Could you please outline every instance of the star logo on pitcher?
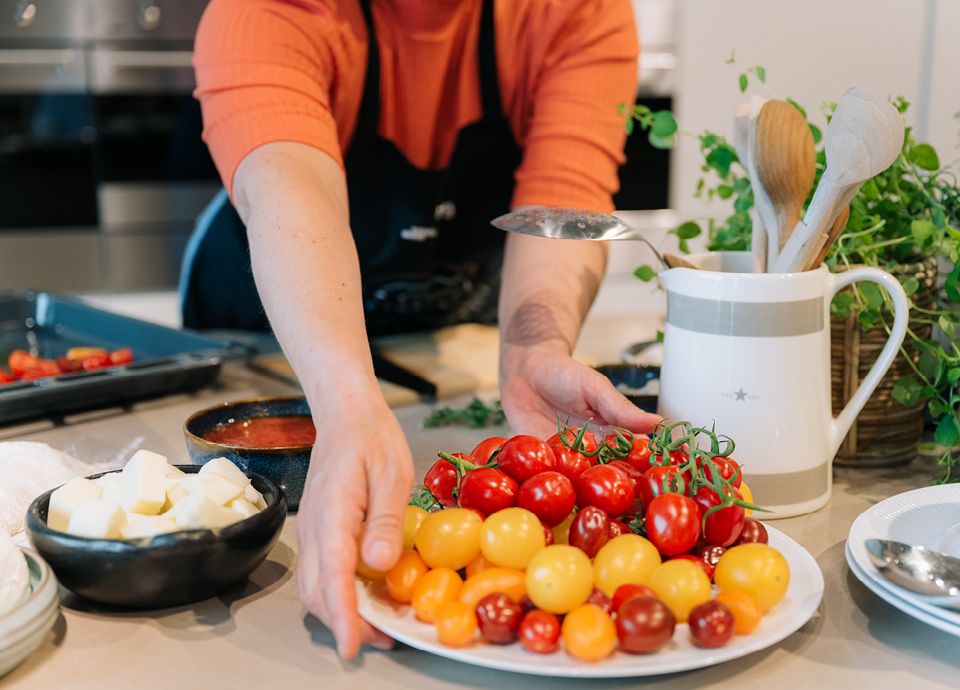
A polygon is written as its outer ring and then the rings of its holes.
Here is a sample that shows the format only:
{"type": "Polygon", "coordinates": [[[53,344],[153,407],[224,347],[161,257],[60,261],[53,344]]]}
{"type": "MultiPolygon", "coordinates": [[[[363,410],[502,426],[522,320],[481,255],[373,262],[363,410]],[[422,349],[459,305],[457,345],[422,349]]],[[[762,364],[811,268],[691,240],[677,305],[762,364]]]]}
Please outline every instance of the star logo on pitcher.
{"type": "Polygon", "coordinates": [[[739,390],[734,392],[734,396],[735,396],[737,401],[746,401],[747,393],[741,387],[739,390]]]}

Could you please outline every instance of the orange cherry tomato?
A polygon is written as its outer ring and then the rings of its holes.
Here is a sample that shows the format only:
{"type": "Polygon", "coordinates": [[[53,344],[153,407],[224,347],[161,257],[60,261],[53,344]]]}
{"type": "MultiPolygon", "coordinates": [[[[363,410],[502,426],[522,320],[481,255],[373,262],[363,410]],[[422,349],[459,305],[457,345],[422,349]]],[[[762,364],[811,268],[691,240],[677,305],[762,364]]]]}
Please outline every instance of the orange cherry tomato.
{"type": "Polygon", "coordinates": [[[561,635],[567,652],[576,658],[586,661],[599,661],[610,655],[617,646],[617,635],[615,626],[610,616],[599,607],[593,604],[585,604],[569,612],[564,619],[561,628],[561,635]]]}
{"type": "Polygon", "coordinates": [[[459,600],[475,609],[481,599],[492,593],[505,593],[514,601],[519,603],[526,594],[525,575],[523,571],[506,568],[490,567],[468,578],[461,588],[459,595],[459,600]]]}
{"type": "Polygon", "coordinates": [[[414,587],[411,599],[411,603],[417,618],[425,623],[433,623],[440,605],[444,603],[456,601],[462,586],[462,580],[455,570],[443,567],[431,570],[418,579],[414,587]]]}
{"type": "Polygon", "coordinates": [[[419,579],[430,570],[419,554],[414,551],[407,551],[401,556],[396,565],[387,572],[385,578],[389,596],[398,603],[410,603],[413,595],[414,588],[419,579]]]}
{"type": "Polygon", "coordinates": [[[455,647],[462,647],[467,645],[475,639],[478,624],[474,608],[457,601],[449,601],[441,604],[436,611],[435,625],[439,641],[446,646],[455,647]]]}
{"type": "Polygon", "coordinates": [[[494,565],[485,559],[482,553],[480,553],[471,561],[466,565],[465,569],[466,575],[468,579],[481,572],[487,569],[494,567],[494,565]]]}
{"type": "Polygon", "coordinates": [[[735,625],[735,633],[741,635],[750,634],[759,624],[761,617],[761,612],[755,600],[745,592],[734,590],[721,592],[716,596],[716,600],[726,606],[733,614],[735,625]]]}

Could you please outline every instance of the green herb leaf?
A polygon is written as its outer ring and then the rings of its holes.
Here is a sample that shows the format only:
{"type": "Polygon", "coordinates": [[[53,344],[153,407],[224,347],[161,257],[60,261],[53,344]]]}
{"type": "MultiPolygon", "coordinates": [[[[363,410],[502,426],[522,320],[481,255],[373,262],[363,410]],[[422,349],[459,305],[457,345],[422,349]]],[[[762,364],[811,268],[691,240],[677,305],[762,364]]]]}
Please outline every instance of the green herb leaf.
{"type": "Polygon", "coordinates": [[[648,265],[643,265],[634,270],[634,275],[641,280],[645,282],[648,282],[653,279],[656,275],[656,273],[652,267],[648,265]]]}
{"type": "Polygon", "coordinates": [[[956,339],[956,328],[954,320],[949,316],[943,313],[938,319],[937,324],[940,329],[945,335],[951,339],[956,339]]]}
{"type": "Polygon", "coordinates": [[[697,223],[689,221],[682,224],[671,232],[677,235],[682,240],[687,240],[699,236],[701,233],[701,229],[697,223]]]}
{"type": "Polygon", "coordinates": [[[474,398],[469,404],[462,408],[443,407],[432,411],[424,420],[423,425],[426,429],[446,426],[459,425],[475,428],[503,425],[506,421],[500,400],[495,401],[492,405],[488,405],[478,398],[474,398]]]}
{"type": "Polygon", "coordinates": [[[805,119],[807,116],[807,111],[795,100],[791,98],[786,98],[787,102],[797,109],[800,113],[805,119]]]}
{"type": "Polygon", "coordinates": [[[947,379],[950,384],[955,384],[960,378],[960,367],[955,367],[948,370],[947,375],[947,379]]]}
{"type": "Polygon", "coordinates": [[[936,384],[941,372],[941,362],[939,352],[931,350],[926,350],[921,353],[918,364],[918,368],[923,376],[928,380],[936,384]]]}
{"type": "Polygon", "coordinates": [[[726,185],[719,185],[716,190],[717,196],[722,199],[726,199],[733,195],[734,190],[732,186],[726,185]]]}
{"type": "Polygon", "coordinates": [[[849,316],[854,302],[854,295],[848,292],[844,292],[835,296],[831,304],[831,313],[836,316],[841,318],[845,318],[849,316]]]}
{"type": "Polygon", "coordinates": [[[664,340],[664,331],[659,329],[658,328],[656,335],[656,339],[657,341],[662,343],[664,340]]]}
{"type": "Polygon", "coordinates": [[[914,241],[919,247],[924,248],[931,242],[936,231],[936,226],[930,220],[924,219],[919,219],[911,221],[910,226],[911,234],[914,241]]]}
{"type": "Polygon", "coordinates": [[[915,146],[908,150],[907,155],[908,160],[921,168],[931,171],[939,170],[940,165],[939,158],[934,148],[930,144],[923,143],[915,146]]]}
{"type": "Polygon", "coordinates": [[[894,386],[891,393],[894,399],[902,405],[908,407],[916,404],[920,398],[921,387],[914,377],[910,376],[906,376],[899,379],[894,386]]]}
{"type": "Polygon", "coordinates": [[[676,136],[662,137],[657,136],[651,131],[648,136],[648,140],[652,147],[662,150],[666,150],[674,148],[676,144],[676,136]]]}
{"type": "Polygon", "coordinates": [[[876,309],[883,305],[883,296],[877,285],[873,283],[863,283],[859,288],[860,293],[870,308],[876,309]]]}
{"type": "Polygon", "coordinates": [[[928,410],[933,417],[937,418],[949,411],[949,408],[937,399],[931,399],[928,403],[928,410]]]}
{"type": "Polygon", "coordinates": [[[722,146],[713,149],[706,157],[706,164],[711,168],[715,170],[722,179],[727,179],[730,174],[730,168],[735,156],[734,150],[726,146],[722,146]]]}
{"type": "Polygon", "coordinates": [[[920,282],[914,277],[910,277],[902,282],[902,286],[905,292],[909,296],[915,294],[919,288],[920,282]]]}
{"type": "Polygon", "coordinates": [[[757,77],[761,83],[765,83],[766,79],[766,72],[764,66],[755,66],[755,73],[757,77]]]}
{"type": "Polygon", "coordinates": [[[809,127],[815,145],[820,143],[822,139],[822,133],[819,127],[809,123],[809,127]]]}
{"type": "Polygon", "coordinates": [[[655,113],[653,117],[653,123],[651,127],[651,133],[659,138],[669,138],[677,132],[677,123],[672,112],[666,110],[662,110],[655,113]]]}
{"type": "Polygon", "coordinates": [[[936,428],[934,436],[935,442],[943,446],[950,447],[954,445],[960,437],[960,427],[958,427],[957,419],[954,414],[948,414],[941,419],[936,428]]]}
{"type": "Polygon", "coordinates": [[[945,282],[944,288],[949,300],[954,303],[960,303],[960,289],[958,289],[958,281],[960,281],[960,262],[953,269],[945,282]]]}
{"type": "Polygon", "coordinates": [[[625,129],[628,136],[632,135],[635,125],[634,119],[632,117],[628,117],[625,121],[625,129]]]}
{"type": "Polygon", "coordinates": [[[748,85],[748,76],[744,73],[739,74],[739,86],[741,93],[746,92],[748,85]]]}

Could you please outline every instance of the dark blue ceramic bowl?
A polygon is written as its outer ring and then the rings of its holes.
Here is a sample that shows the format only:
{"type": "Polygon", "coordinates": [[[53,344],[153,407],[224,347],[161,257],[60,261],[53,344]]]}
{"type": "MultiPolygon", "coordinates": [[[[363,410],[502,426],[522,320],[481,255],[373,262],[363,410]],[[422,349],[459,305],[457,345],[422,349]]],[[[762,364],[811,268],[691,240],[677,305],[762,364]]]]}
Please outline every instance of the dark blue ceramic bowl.
{"type": "Polygon", "coordinates": [[[595,369],[606,377],[636,406],[648,412],[657,413],[658,394],[640,394],[639,391],[643,389],[652,381],[659,380],[660,376],[660,368],[635,365],[631,364],[596,365],[595,369]]]}
{"type": "Polygon", "coordinates": [[[255,473],[272,480],[282,488],[291,511],[297,511],[301,497],[312,450],[312,445],[306,445],[264,448],[254,448],[211,442],[202,437],[219,425],[238,420],[272,416],[310,416],[310,410],[304,397],[272,397],[223,403],[197,412],[187,419],[184,428],[187,448],[193,464],[202,465],[213,458],[226,457],[246,472],[255,473]]]}
{"type": "MultiPolygon", "coordinates": [[[[51,491],[41,494],[29,507],[26,518],[27,530],[36,549],[52,568],[60,583],[77,594],[93,601],[133,609],[158,609],[200,601],[244,581],[263,562],[278,538],[287,513],[283,492],[270,480],[251,474],[252,485],[263,494],[267,507],[260,513],[216,531],[205,529],[180,531],[134,540],[113,540],[86,538],[69,534],[47,527],[47,515],[51,491]]],[[[179,468],[188,473],[198,472],[200,467],[185,465],[179,468]]],[[[105,473],[89,476],[93,480],[105,473]]]]}

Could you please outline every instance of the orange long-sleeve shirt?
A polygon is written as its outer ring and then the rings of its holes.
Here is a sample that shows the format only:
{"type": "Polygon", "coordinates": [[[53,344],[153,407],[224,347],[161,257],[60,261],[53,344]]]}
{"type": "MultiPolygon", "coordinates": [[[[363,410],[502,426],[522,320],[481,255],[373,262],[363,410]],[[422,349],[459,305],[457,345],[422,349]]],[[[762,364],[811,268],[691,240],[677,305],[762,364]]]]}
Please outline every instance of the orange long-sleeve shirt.
{"type": "MultiPolygon", "coordinates": [[[[573,206],[611,211],[625,135],[617,105],[634,101],[638,47],[630,0],[496,0],[494,23],[500,88],[505,114],[523,153],[512,204],[573,206]]],[[[212,0],[201,22],[195,48],[197,91],[204,117],[204,137],[228,191],[238,164],[250,151],[269,142],[292,141],[314,146],[341,162],[355,128],[365,75],[367,34],[358,0],[212,0]]],[[[380,134],[394,143],[413,165],[425,169],[442,169],[451,157],[458,131],[481,116],[477,54],[481,0],[373,0],[373,18],[381,55],[381,99],[380,134]]]]}

